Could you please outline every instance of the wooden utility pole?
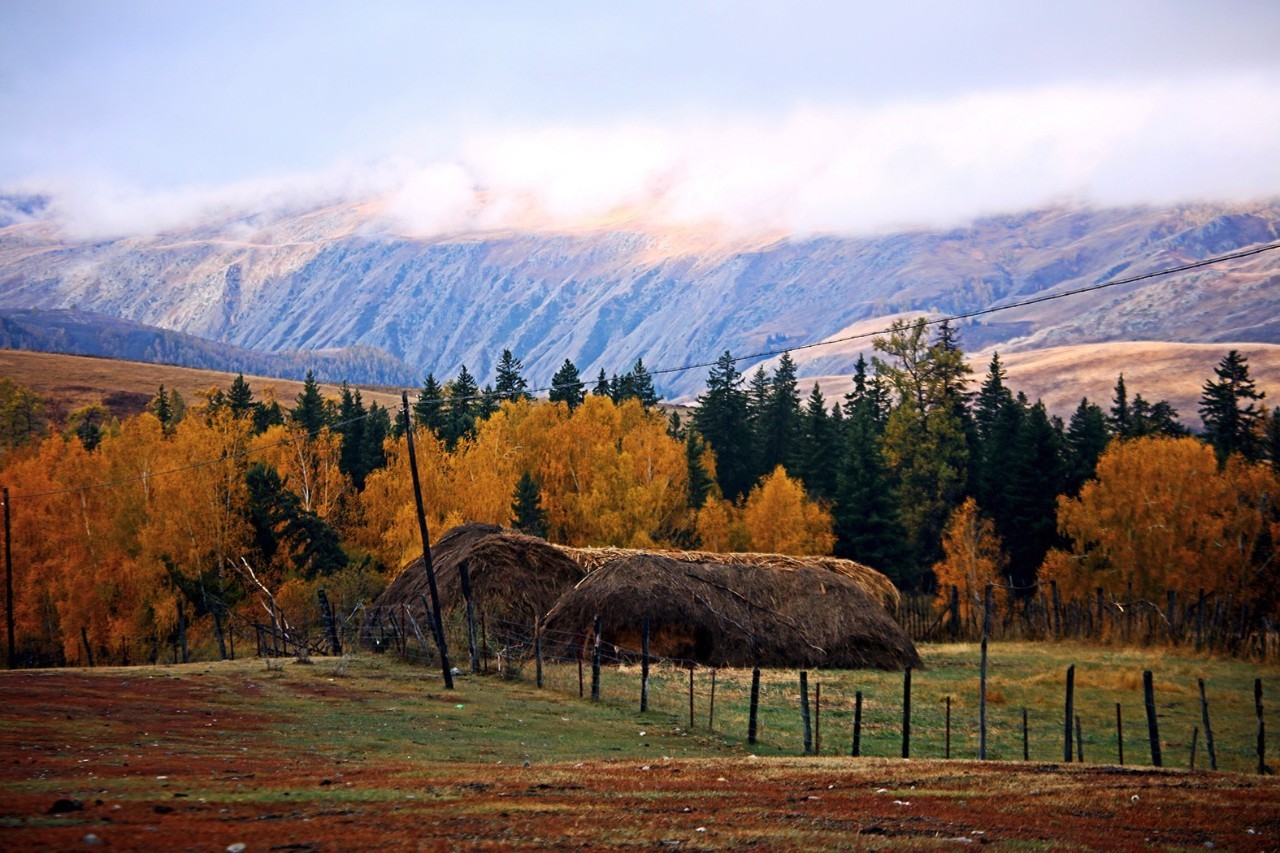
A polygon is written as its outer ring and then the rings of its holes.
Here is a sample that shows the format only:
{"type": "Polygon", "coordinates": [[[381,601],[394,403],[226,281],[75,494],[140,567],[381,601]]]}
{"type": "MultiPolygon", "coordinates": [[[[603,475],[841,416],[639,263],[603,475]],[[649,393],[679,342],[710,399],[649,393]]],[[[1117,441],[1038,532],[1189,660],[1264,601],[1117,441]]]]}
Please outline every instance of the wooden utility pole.
{"type": "Polygon", "coordinates": [[[2,491],[4,522],[5,546],[6,613],[7,647],[7,668],[11,670],[16,667],[14,600],[12,573],[10,506],[9,489],[5,486],[2,491]]]}
{"type": "Polygon", "coordinates": [[[416,504],[417,516],[423,550],[424,567],[427,575],[433,615],[435,641],[440,654],[445,689],[454,689],[452,670],[447,648],[447,642],[444,631],[437,586],[430,549],[430,543],[415,453],[407,392],[402,392],[402,406],[413,489],[416,504]]]}

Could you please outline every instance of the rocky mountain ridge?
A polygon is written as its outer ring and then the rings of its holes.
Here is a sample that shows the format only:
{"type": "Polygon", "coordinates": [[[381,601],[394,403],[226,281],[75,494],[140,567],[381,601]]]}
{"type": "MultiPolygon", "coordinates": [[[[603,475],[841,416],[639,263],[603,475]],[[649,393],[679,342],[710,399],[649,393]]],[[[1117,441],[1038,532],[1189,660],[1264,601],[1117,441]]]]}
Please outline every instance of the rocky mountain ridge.
{"type": "MultiPolygon", "coordinates": [[[[685,248],[668,236],[637,229],[571,233],[468,234],[420,239],[398,235],[379,224],[376,205],[338,205],[277,218],[238,218],[158,235],[94,241],[71,241],[33,204],[0,228],[0,310],[79,309],[263,352],[304,351],[360,346],[378,349],[423,375],[454,376],[463,364],[484,382],[504,347],[521,357],[532,384],[544,384],[567,357],[587,376],[625,371],[640,357],[653,370],[712,360],[727,348],[737,354],[765,352],[834,337],[890,316],[963,313],[1170,267],[1280,238],[1280,200],[1250,204],[1111,209],[1057,208],[978,220],[965,227],[860,237],[814,236],[685,248]]],[[[998,347],[1002,352],[1128,340],[1280,343],[1280,251],[1238,261],[1001,312],[963,324],[962,341],[968,350],[998,347]]],[[[848,373],[859,348],[837,346],[806,351],[801,377],[848,373]]],[[[669,398],[695,395],[705,382],[705,369],[659,375],[658,389],[669,398]]]]}

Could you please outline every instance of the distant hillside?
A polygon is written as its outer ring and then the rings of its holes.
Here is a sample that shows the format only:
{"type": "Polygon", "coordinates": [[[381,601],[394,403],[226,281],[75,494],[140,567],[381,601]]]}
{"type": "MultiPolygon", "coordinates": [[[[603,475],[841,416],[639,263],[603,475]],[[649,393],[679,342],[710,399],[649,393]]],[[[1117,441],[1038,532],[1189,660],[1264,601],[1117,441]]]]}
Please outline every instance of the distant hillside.
{"type": "MultiPolygon", "coordinates": [[[[738,354],[775,350],[882,325],[886,316],[974,311],[1181,264],[1280,238],[1280,202],[1097,210],[1061,208],[988,218],[948,231],[916,231],[859,238],[826,236],[728,241],[704,234],[618,230],[583,233],[483,233],[419,239],[389,230],[375,200],[334,206],[281,217],[245,216],[170,233],[95,242],[68,241],[38,203],[15,205],[0,232],[0,309],[78,309],[256,351],[288,354],[300,370],[300,352],[370,346],[409,366],[406,376],[373,354],[352,359],[367,374],[345,373],[351,381],[419,381],[429,371],[450,378],[464,365],[484,384],[504,347],[522,359],[531,383],[544,386],[566,357],[586,376],[627,371],[639,357],[652,369],[713,360],[726,349],[738,354]]],[[[963,326],[966,348],[1007,352],[1137,340],[1191,343],[1280,343],[1280,251],[1240,261],[994,314],[963,326]]],[[[835,347],[816,350],[803,366],[802,377],[849,373],[855,354],[835,347]]],[[[690,397],[703,388],[705,369],[657,376],[658,390],[669,398],[690,397]]],[[[265,366],[260,372],[298,374],[265,366]]]]}
{"type": "MultiPolygon", "coordinates": [[[[1214,377],[1213,370],[1232,347],[1224,344],[1193,344],[1150,342],[1103,343],[999,353],[1008,375],[1007,384],[1014,392],[1023,391],[1031,401],[1043,400],[1049,412],[1068,420],[1083,396],[1109,410],[1117,375],[1124,373],[1128,395],[1140,394],[1148,401],[1168,400],[1177,411],[1182,422],[1197,432],[1201,427],[1198,405],[1204,383],[1214,377]]],[[[1266,392],[1266,406],[1280,406],[1280,344],[1248,344],[1234,347],[1249,359],[1250,374],[1260,391],[1266,392]]],[[[852,380],[846,375],[807,378],[800,391],[807,392],[815,380],[820,383],[824,395],[834,402],[852,388],[852,380]]],[[[967,355],[974,374],[969,388],[976,391],[987,371],[991,357],[990,349],[967,355]]]]}
{"type": "Polygon", "coordinates": [[[318,381],[338,383],[345,380],[384,385],[420,385],[421,379],[412,369],[378,349],[361,344],[330,351],[304,351],[265,353],[209,341],[193,336],[84,311],[27,309],[19,310],[0,310],[0,348],[97,356],[158,364],[178,365],[227,372],[304,379],[310,369],[318,381]]]}
{"type": "MultiPolygon", "coordinates": [[[[215,386],[227,391],[236,374],[232,373],[73,355],[0,349],[0,374],[32,389],[47,402],[47,414],[56,423],[64,422],[67,412],[88,404],[102,402],[117,418],[132,416],[144,411],[161,384],[168,390],[177,390],[189,404],[199,402],[202,394],[215,386]]],[[[257,400],[270,394],[284,406],[293,406],[302,389],[302,382],[245,374],[257,400]]],[[[364,387],[359,390],[366,406],[374,402],[386,407],[399,407],[400,394],[389,389],[364,387]]],[[[326,397],[339,398],[340,387],[322,383],[321,390],[326,397]]]]}

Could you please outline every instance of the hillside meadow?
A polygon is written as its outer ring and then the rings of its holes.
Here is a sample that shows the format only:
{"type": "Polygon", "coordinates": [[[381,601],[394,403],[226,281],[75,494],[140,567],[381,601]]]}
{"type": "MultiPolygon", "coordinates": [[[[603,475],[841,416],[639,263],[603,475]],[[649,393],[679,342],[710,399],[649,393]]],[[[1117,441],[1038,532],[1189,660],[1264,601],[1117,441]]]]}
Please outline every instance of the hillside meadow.
{"type": "Polygon", "coordinates": [[[578,698],[576,667],[548,666],[546,689],[537,690],[527,669],[518,677],[464,676],[447,692],[432,668],[370,653],[302,663],[244,660],[169,666],[3,672],[0,681],[7,702],[0,742],[8,759],[0,768],[0,842],[11,849],[66,848],[98,843],[113,849],[246,846],[300,849],[392,846],[428,849],[534,849],[569,846],[711,849],[749,845],[772,849],[896,847],[915,850],[991,841],[1032,849],[1275,848],[1280,842],[1280,782],[1249,770],[1256,731],[1251,684],[1260,677],[1271,704],[1277,668],[1150,650],[1115,651],[1084,646],[999,643],[991,647],[990,707],[995,760],[974,761],[978,659],[974,645],[923,646],[926,667],[914,673],[912,759],[900,757],[902,673],[810,672],[810,685],[822,685],[822,755],[802,755],[795,672],[765,672],[760,744],[746,744],[742,707],[749,671],[718,672],[714,729],[709,728],[708,671],[695,672],[695,722],[688,725],[687,672],[657,671],[650,712],[638,712],[638,668],[606,668],[599,704],[578,698]],[[1085,764],[1062,762],[1062,673],[1076,665],[1077,711],[1083,722],[1085,764]],[[1202,737],[1196,771],[1189,771],[1187,735],[1200,714],[1195,678],[1207,684],[1221,772],[1207,772],[1202,737]],[[1150,768],[1140,704],[1141,668],[1154,669],[1166,768],[1150,768]],[[848,704],[855,688],[865,696],[863,758],[848,757],[848,704]],[[1117,700],[1126,707],[1126,764],[1118,765],[1110,725],[1117,700]],[[943,760],[943,697],[953,696],[953,759],[943,760]],[[1033,719],[1031,761],[1020,760],[1020,705],[1033,719]]]}

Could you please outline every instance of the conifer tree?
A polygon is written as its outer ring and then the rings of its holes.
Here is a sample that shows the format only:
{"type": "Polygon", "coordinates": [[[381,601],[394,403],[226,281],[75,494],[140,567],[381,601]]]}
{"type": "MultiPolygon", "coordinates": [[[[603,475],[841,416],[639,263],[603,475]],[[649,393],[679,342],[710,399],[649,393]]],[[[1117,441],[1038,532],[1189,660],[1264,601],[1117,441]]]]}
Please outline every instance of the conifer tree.
{"type": "Polygon", "coordinates": [[[1159,401],[1154,404],[1149,403],[1140,394],[1136,394],[1130,406],[1130,437],[1164,436],[1177,437],[1188,435],[1189,431],[1178,420],[1177,411],[1166,401],[1159,401]]]}
{"type": "Polygon", "coordinates": [[[165,390],[163,384],[161,384],[156,395],[149,404],[148,408],[160,422],[164,435],[171,435],[175,425],[172,421],[172,411],[170,407],[168,395],[165,390]]]}
{"type": "Polygon", "coordinates": [[[445,408],[444,389],[435,378],[433,374],[429,372],[413,406],[413,414],[418,425],[425,427],[439,437],[443,434],[445,427],[445,408]]]}
{"type": "Polygon", "coordinates": [[[1266,420],[1265,431],[1265,451],[1273,470],[1280,474],[1280,405],[1272,408],[1266,420]]]}
{"type": "Polygon", "coordinates": [[[368,473],[365,434],[367,413],[363,405],[361,395],[358,389],[353,393],[345,380],[341,387],[338,420],[335,428],[341,437],[341,446],[339,459],[339,469],[350,477],[357,490],[362,490],[368,473]]]}
{"type": "Polygon", "coordinates": [[[736,502],[747,493],[754,481],[753,468],[750,464],[750,439],[746,396],[742,389],[742,377],[736,368],[731,353],[726,350],[709,373],[706,390],[698,399],[698,408],[694,415],[694,426],[715,452],[718,480],[725,497],[736,502]]]}
{"type": "Polygon", "coordinates": [[[387,461],[383,442],[394,432],[389,410],[375,402],[370,405],[364,429],[363,468],[367,475],[386,466],[387,461]]]}
{"type": "Polygon", "coordinates": [[[512,506],[514,529],[532,536],[545,537],[547,529],[547,517],[541,503],[541,493],[539,485],[530,472],[526,470],[518,481],[512,506]]]}
{"type": "Polygon", "coordinates": [[[225,401],[233,416],[238,419],[248,416],[251,412],[253,404],[253,396],[251,388],[245,379],[243,373],[239,373],[232,382],[226,396],[225,401]]]}
{"type": "Polygon", "coordinates": [[[603,367],[601,368],[595,385],[592,391],[593,395],[605,397],[612,399],[614,390],[606,373],[603,367]]]}
{"type": "Polygon", "coordinates": [[[1120,373],[1114,388],[1112,405],[1108,420],[1108,424],[1113,435],[1118,438],[1125,439],[1133,437],[1133,427],[1126,386],[1124,380],[1123,373],[1120,373]]]}
{"type": "Polygon", "coordinates": [[[0,377],[0,451],[23,446],[42,436],[46,432],[47,422],[44,415],[45,401],[29,388],[6,377],[0,377]]]}
{"type": "Polygon", "coordinates": [[[812,497],[829,501],[835,498],[838,465],[832,463],[838,458],[838,436],[827,410],[819,384],[815,382],[803,412],[796,456],[797,472],[812,497]]]}
{"type": "Polygon", "coordinates": [[[520,359],[514,357],[509,349],[503,349],[497,367],[496,376],[493,392],[499,400],[506,400],[515,401],[529,398],[527,391],[528,383],[522,375],[523,364],[520,359]]]}
{"type": "Polygon", "coordinates": [[[582,381],[578,370],[571,360],[566,358],[559,370],[552,377],[549,397],[552,402],[565,402],[570,412],[574,411],[583,401],[585,397],[585,385],[582,381]]]}
{"type": "Polygon", "coordinates": [[[444,424],[443,437],[447,446],[451,449],[462,439],[471,436],[475,430],[476,416],[479,405],[479,388],[464,364],[458,375],[447,387],[448,401],[444,424]]]}
{"type": "Polygon", "coordinates": [[[297,404],[291,412],[291,419],[308,435],[314,436],[325,426],[327,421],[324,401],[320,393],[319,388],[312,371],[308,370],[304,382],[303,390],[299,394],[297,398],[297,404]]]}
{"type": "Polygon", "coordinates": [[[1085,482],[1093,477],[1098,460],[1105,450],[1110,438],[1105,414],[1100,407],[1082,398],[1069,423],[1065,439],[1065,472],[1064,476],[1065,492],[1068,496],[1076,497],[1085,482]]]}
{"type": "Polygon", "coordinates": [[[1248,461],[1257,461],[1264,455],[1260,429],[1264,410],[1257,405],[1266,395],[1257,391],[1254,381],[1249,377],[1248,359],[1236,350],[1231,350],[1214,370],[1216,380],[1208,380],[1203,387],[1199,411],[1204,424],[1204,437],[1214,449],[1220,464],[1224,464],[1231,454],[1239,453],[1248,461]]]}
{"type": "Polygon", "coordinates": [[[801,408],[795,365],[789,354],[783,352],[768,388],[758,449],[760,470],[765,473],[771,472],[779,465],[790,470],[796,469],[797,442],[800,430],[801,408]]]}
{"type": "Polygon", "coordinates": [[[1062,455],[1062,436],[1040,401],[1026,408],[1006,462],[1007,485],[1002,494],[1004,502],[1003,515],[996,518],[997,529],[1002,535],[1009,557],[1009,570],[1017,587],[1026,588],[1034,582],[1036,571],[1049,549],[1058,543],[1056,519],[1057,496],[1064,490],[1062,455]]]}
{"type": "Polygon", "coordinates": [[[651,376],[643,364],[642,358],[638,358],[634,366],[624,377],[623,386],[615,396],[615,402],[621,402],[626,399],[633,398],[638,399],[644,408],[650,409],[656,406],[660,399],[656,392],[651,376]]]}
{"type": "Polygon", "coordinates": [[[836,538],[835,555],[863,563],[884,572],[897,582],[904,581],[904,532],[898,522],[892,495],[892,487],[881,449],[881,428],[876,419],[875,403],[869,394],[861,393],[857,383],[846,406],[845,440],[838,461],[837,495],[833,510],[836,538]]]}
{"type": "Polygon", "coordinates": [[[688,473],[687,487],[687,503],[692,510],[699,510],[705,503],[714,483],[703,462],[703,456],[707,449],[707,445],[702,439],[696,429],[687,429],[685,433],[685,456],[688,473]]]}
{"type": "Polygon", "coordinates": [[[476,409],[476,415],[477,421],[483,421],[487,420],[498,410],[501,399],[502,399],[492,386],[487,383],[480,393],[478,405],[476,409]]]}

